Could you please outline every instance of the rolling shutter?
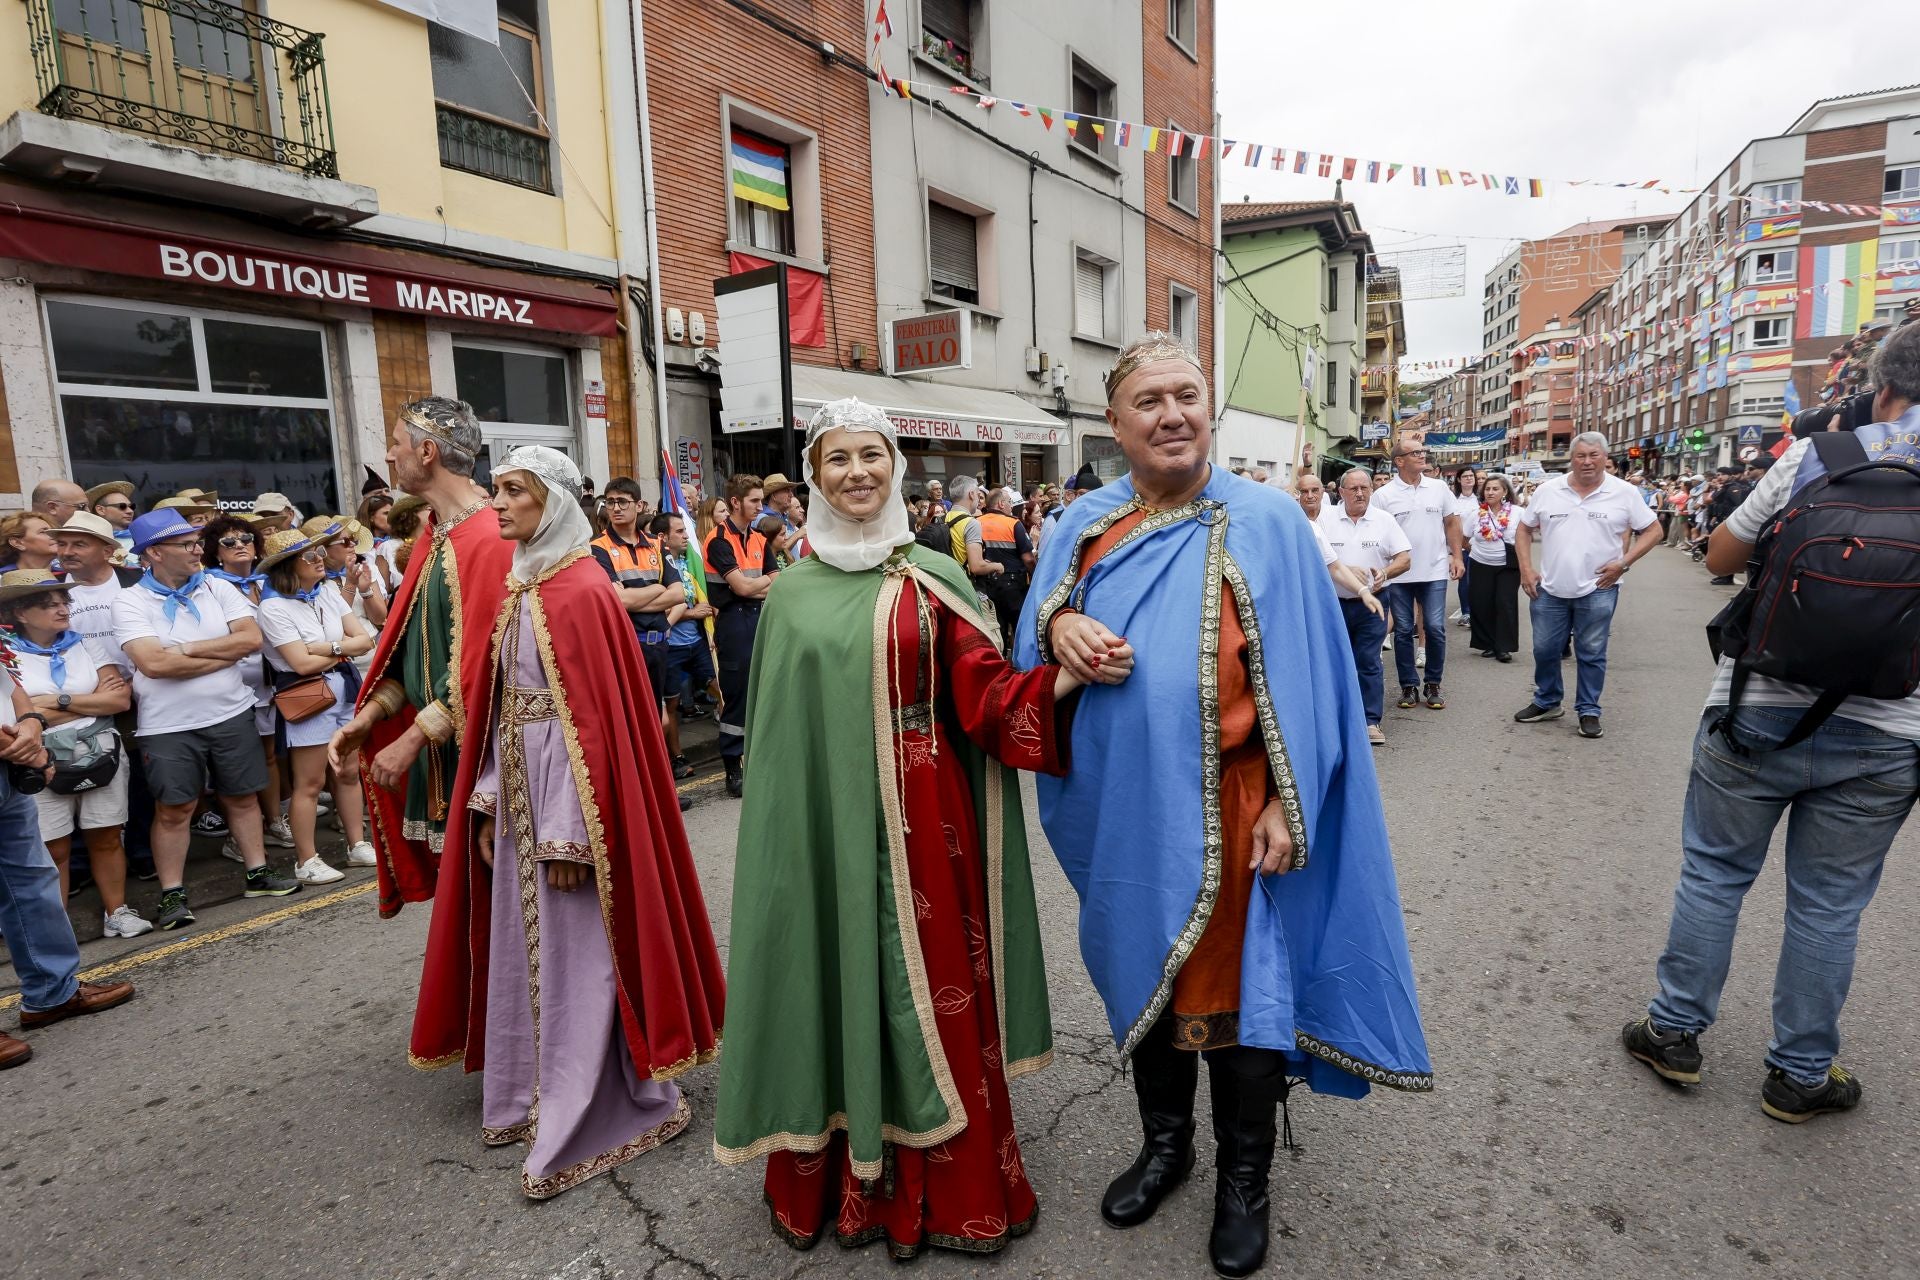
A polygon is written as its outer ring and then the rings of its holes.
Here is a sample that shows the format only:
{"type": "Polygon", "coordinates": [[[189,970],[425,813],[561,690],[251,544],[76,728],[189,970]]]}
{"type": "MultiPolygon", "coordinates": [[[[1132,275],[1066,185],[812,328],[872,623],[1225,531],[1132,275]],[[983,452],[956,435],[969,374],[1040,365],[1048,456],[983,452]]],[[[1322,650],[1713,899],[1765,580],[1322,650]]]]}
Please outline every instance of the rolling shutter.
{"type": "Polygon", "coordinates": [[[1081,333],[1104,337],[1106,333],[1104,300],[1105,270],[1101,264],[1084,256],[1076,257],[1075,284],[1075,329],[1081,333]]]}
{"type": "Polygon", "coordinates": [[[929,201],[928,214],[930,278],[933,282],[978,293],[977,245],[977,225],[974,216],[929,201]]]}

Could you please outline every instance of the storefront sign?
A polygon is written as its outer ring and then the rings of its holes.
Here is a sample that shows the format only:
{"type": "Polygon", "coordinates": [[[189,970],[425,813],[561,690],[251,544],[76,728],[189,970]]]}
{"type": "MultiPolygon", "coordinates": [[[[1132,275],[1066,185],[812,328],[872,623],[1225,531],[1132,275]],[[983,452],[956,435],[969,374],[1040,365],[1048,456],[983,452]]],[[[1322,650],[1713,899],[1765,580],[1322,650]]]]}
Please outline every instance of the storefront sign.
{"type": "Polygon", "coordinates": [[[0,208],[0,256],[57,264],[64,267],[208,286],[270,296],[365,306],[375,309],[502,325],[521,330],[604,336],[617,333],[617,304],[611,293],[583,289],[573,298],[533,292],[477,278],[435,277],[393,270],[378,263],[383,251],[370,249],[334,257],[286,253],[262,247],[159,233],[82,215],[16,206],[0,208]]]}
{"type": "Polygon", "coordinates": [[[702,493],[704,479],[701,447],[697,440],[687,436],[678,436],[674,444],[674,463],[676,475],[683,490],[690,495],[702,493]]]}
{"type": "Polygon", "coordinates": [[[607,415],[607,400],[605,382],[597,379],[588,381],[584,395],[585,409],[586,416],[590,418],[605,419],[607,415]]]}
{"type": "MultiPolygon", "coordinates": [[[[951,442],[1039,446],[1056,446],[1066,443],[1066,429],[942,417],[908,416],[898,412],[886,411],[900,436],[951,442]]],[[[796,428],[804,431],[808,420],[797,412],[793,422],[796,428]]],[[[810,414],[817,404],[796,405],[810,414]]]]}
{"type": "Polygon", "coordinates": [[[889,374],[971,368],[971,312],[959,309],[951,309],[888,322],[889,374]]]}

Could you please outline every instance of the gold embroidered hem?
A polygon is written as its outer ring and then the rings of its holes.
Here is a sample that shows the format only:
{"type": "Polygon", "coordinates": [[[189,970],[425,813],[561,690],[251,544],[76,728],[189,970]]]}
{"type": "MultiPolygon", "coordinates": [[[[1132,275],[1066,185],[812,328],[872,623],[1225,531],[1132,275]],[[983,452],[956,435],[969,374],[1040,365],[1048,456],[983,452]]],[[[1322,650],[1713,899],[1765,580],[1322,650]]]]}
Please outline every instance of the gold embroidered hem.
{"type": "Polygon", "coordinates": [[[532,1134],[533,1126],[527,1122],[499,1128],[482,1127],[481,1140],[485,1146],[504,1146],[526,1141],[532,1134]]]}
{"type": "Polygon", "coordinates": [[[619,1147],[541,1179],[532,1179],[522,1174],[523,1192],[531,1199],[548,1199],[594,1177],[612,1170],[664,1144],[685,1130],[691,1120],[691,1109],[682,1097],[671,1115],[658,1125],[619,1147]]]}
{"type": "MultiPolygon", "coordinates": [[[[925,1246],[951,1251],[983,1255],[997,1254],[1011,1241],[1029,1234],[1037,1223],[1040,1208],[1036,1202],[1034,1210],[1024,1221],[1010,1225],[1001,1233],[986,1237],[964,1237],[935,1232],[926,1233],[918,1243],[906,1244],[891,1239],[883,1226],[874,1226],[852,1235],[832,1231],[834,1241],[844,1249],[856,1249],[886,1238],[888,1255],[895,1261],[907,1261],[918,1257],[925,1246]]],[[[763,1198],[768,1206],[773,1234],[799,1253],[809,1251],[827,1235],[830,1228],[825,1222],[818,1233],[810,1237],[793,1230],[783,1223],[772,1199],[763,1192],[763,1198]]]]}
{"type": "Polygon", "coordinates": [[[409,1065],[421,1071],[436,1071],[462,1061],[466,1052],[462,1049],[434,1058],[421,1058],[409,1052],[408,1057],[409,1065]]]}
{"type": "Polygon", "coordinates": [[[408,840],[425,842],[432,853],[438,855],[444,853],[445,835],[444,829],[436,829],[427,822],[416,819],[403,820],[402,829],[403,837],[408,840]]]}
{"type": "Polygon", "coordinates": [[[535,846],[534,856],[537,861],[562,861],[593,866],[594,861],[590,847],[582,843],[569,841],[542,841],[535,846]]]}
{"type": "Polygon", "coordinates": [[[431,742],[437,745],[443,745],[454,735],[455,726],[451,714],[443,704],[436,700],[423,707],[417,712],[414,723],[431,742]]]}
{"type": "Polygon", "coordinates": [[[488,793],[476,792],[470,794],[468,805],[470,810],[490,816],[495,816],[497,808],[497,793],[487,792],[488,793]]]}
{"type": "Polygon", "coordinates": [[[717,1060],[720,1052],[720,1045],[717,1041],[713,1048],[686,1057],[666,1066],[654,1070],[649,1077],[653,1082],[660,1083],[668,1082],[689,1071],[717,1060]]]}

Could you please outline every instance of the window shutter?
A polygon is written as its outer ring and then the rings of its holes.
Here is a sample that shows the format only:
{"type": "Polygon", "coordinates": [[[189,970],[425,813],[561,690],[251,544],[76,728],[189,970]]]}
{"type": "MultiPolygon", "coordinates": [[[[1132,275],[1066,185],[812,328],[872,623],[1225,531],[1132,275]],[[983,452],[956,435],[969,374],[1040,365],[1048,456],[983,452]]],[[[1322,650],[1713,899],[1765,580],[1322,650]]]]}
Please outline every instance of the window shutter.
{"type": "Polygon", "coordinates": [[[1105,270],[1100,264],[1085,257],[1078,257],[1076,261],[1075,284],[1075,326],[1078,332],[1105,337],[1106,332],[1104,306],[1105,270]]]}
{"type": "Polygon", "coordinates": [[[974,291],[978,291],[977,246],[977,226],[975,217],[930,201],[928,211],[930,277],[933,282],[974,291]]]}
{"type": "Polygon", "coordinates": [[[923,24],[928,30],[960,43],[970,43],[972,34],[970,28],[970,0],[922,0],[921,8],[923,24]]]}

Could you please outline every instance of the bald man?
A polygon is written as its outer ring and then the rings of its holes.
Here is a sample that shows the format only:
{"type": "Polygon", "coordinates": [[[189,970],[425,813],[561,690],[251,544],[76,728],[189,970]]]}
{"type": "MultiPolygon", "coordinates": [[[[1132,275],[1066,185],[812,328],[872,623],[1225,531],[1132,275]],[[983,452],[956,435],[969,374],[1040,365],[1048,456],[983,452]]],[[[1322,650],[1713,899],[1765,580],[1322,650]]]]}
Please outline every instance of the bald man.
{"type": "Polygon", "coordinates": [[[88,510],[86,490],[70,480],[56,478],[40,481],[31,493],[32,510],[45,516],[54,528],[61,527],[74,512],[88,510]]]}

